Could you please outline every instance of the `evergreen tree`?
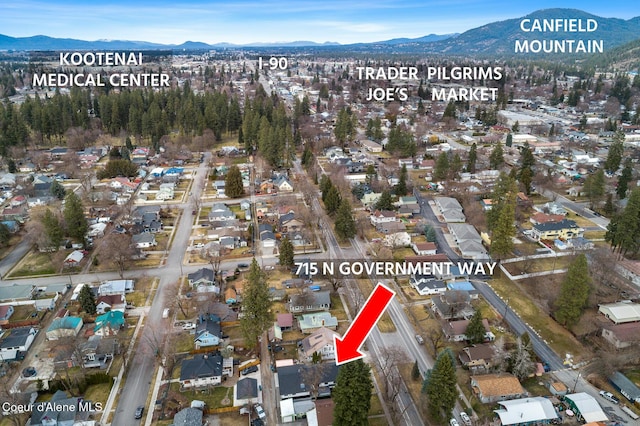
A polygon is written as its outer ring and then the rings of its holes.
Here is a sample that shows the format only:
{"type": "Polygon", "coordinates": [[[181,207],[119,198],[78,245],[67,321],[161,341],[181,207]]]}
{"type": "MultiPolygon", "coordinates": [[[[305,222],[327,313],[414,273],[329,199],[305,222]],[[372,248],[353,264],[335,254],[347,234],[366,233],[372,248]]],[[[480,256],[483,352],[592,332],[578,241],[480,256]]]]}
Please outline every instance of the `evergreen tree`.
{"type": "Polygon", "coordinates": [[[78,300],[83,311],[88,314],[92,315],[96,314],[96,303],[95,298],[92,291],[89,286],[85,284],[81,289],[78,295],[78,300]]]}
{"type": "Polygon", "coordinates": [[[81,200],[74,192],[70,192],[65,199],[64,212],[64,216],[67,233],[69,236],[78,242],[83,242],[88,229],[88,225],[87,220],[84,214],[84,209],[81,200]]]}
{"type": "Polygon", "coordinates": [[[484,342],[485,338],[485,329],[483,324],[482,317],[480,310],[476,310],[473,315],[468,324],[465,333],[467,340],[472,344],[476,344],[484,342]]]}
{"type": "Polygon", "coordinates": [[[512,147],[513,143],[513,137],[511,133],[508,133],[506,139],[505,145],[508,147],[512,147]]]}
{"type": "Polygon", "coordinates": [[[449,172],[449,161],[447,152],[443,152],[438,155],[436,162],[433,174],[433,178],[436,180],[441,181],[446,179],[449,172]]]}
{"type": "Polygon", "coordinates": [[[458,180],[460,177],[460,172],[462,171],[463,165],[462,161],[458,153],[456,152],[453,157],[450,163],[449,168],[449,172],[450,178],[454,180],[458,180]]]}
{"type": "Polygon", "coordinates": [[[17,171],[17,167],[15,162],[13,159],[9,159],[7,163],[8,171],[10,173],[16,173],[17,171]]]}
{"type": "Polygon", "coordinates": [[[64,231],[57,217],[53,214],[51,210],[47,209],[42,219],[42,223],[44,227],[47,237],[51,246],[57,249],[61,244],[63,240],[64,236],[64,231]]]}
{"type": "Polygon", "coordinates": [[[425,231],[425,236],[427,241],[430,242],[435,242],[437,238],[437,236],[435,228],[431,226],[428,226],[425,231]]]}
{"type": "Polygon", "coordinates": [[[60,182],[54,179],[51,184],[50,189],[51,194],[55,197],[59,199],[64,199],[66,195],[66,191],[64,187],[60,184],[60,182]]]}
{"type": "Polygon", "coordinates": [[[457,117],[455,103],[452,99],[447,105],[443,113],[442,120],[443,121],[447,118],[451,118],[455,119],[457,117]]]}
{"type": "Polygon", "coordinates": [[[513,124],[512,129],[512,131],[515,133],[519,132],[519,121],[517,121],[513,124]]]}
{"type": "Polygon", "coordinates": [[[339,192],[337,188],[333,186],[331,186],[328,191],[325,200],[324,199],[326,212],[331,215],[337,211],[341,203],[341,197],[339,192]]]}
{"type": "Polygon", "coordinates": [[[279,260],[281,265],[285,266],[290,268],[294,266],[294,249],[293,245],[289,239],[285,236],[281,241],[280,245],[279,260]]]}
{"type": "Polygon", "coordinates": [[[608,226],[605,236],[605,240],[611,244],[612,249],[616,250],[621,254],[626,255],[629,251],[635,256],[640,249],[640,188],[636,187],[631,192],[626,206],[622,212],[612,218],[608,226]]]}
{"type": "Polygon", "coordinates": [[[340,238],[345,239],[353,238],[356,234],[357,230],[355,220],[353,216],[351,206],[348,200],[345,199],[340,202],[340,205],[337,211],[335,222],[335,229],[336,233],[340,238]]]}
{"type": "Polygon", "coordinates": [[[621,163],[624,152],[624,141],[625,137],[624,132],[620,131],[616,131],[613,141],[609,149],[607,157],[604,164],[604,167],[606,171],[612,174],[617,171],[621,163]]]}
{"type": "Polygon", "coordinates": [[[416,360],[412,368],[412,372],[411,375],[413,380],[416,381],[420,378],[420,372],[417,360],[416,360]]]}
{"type": "Polygon", "coordinates": [[[476,169],[477,153],[477,146],[475,142],[471,145],[471,147],[469,153],[466,169],[468,173],[475,173],[476,169]]]}
{"type": "Polygon", "coordinates": [[[491,254],[497,258],[502,258],[510,254],[513,248],[513,238],[516,234],[516,228],[514,224],[515,218],[515,211],[517,200],[517,187],[514,179],[505,173],[501,172],[496,182],[492,199],[492,208],[487,213],[487,220],[489,229],[491,236],[491,254]]]}
{"type": "Polygon", "coordinates": [[[11,233],[9,227],[3,223],[0,223],[0,247],[6,247],[9,243],[11,237],[11,233]]]}
{"type": "Polygon", "coordinates": [[[600,202],[605,193],[605,184],[606,186],[604,171],[601,169],[595,173],[588,176],[585,180],[583,187],[583,191],[588,198],[590,202],[590,207],[593,208],[596,204],[600,202]]]}
{"type": "Polygon", "coordinates": [[[372,391],[373,385],[370,372],[370,367],[362,361],[362,358],[342,365],[339,370],[336,381],[336,385],[332,392],[332,398],[335,405],[333,423],[334,426],[364,426],[368,425],[368,418],[371,402],[372,391]]]}
{"type": "Polygon", "coordinates": [[[238,198],[244,196],[244,190],[241,173],[237,165],[232,165],[229,169],[225,177],[225,193],[228,197],[233,198],[238,198]]]}
{"type": "Polygon", "coordinates": [[[633,179],[633,171],[631,161],[628,157],[624,162],[624,166],[621,174],[618,179],[616,190],[617,196],[618,194],[619,199],[625,199],[626,195],[630,181],[633,179]]]}
{"type": "Polygon", "coordinates": [[[403,196],[407,194],[408,190],[407,185],[408,172],[405,164],[403,164],[403,165],[400,172],[398,184],[395,187],[395,194],[399,196],[403,196]]]}
{"type": "Polygon", "coordinates": [[[375,209],[380,210],[393,210],[394,208],[391,193],[387,190],[383,190],[380,197],[377,201],[375,205],[375,209]]]}
{"type": "Polygon", "coordinates": [[[587,303],[591,289],[591,280],[588,267],[587,259],[584,254],[580,254],[572,263],[569,267],[566,275],[561,285],[560,294],[555,303],[555,318],[561,324],[567,326],[571,326],[576,324],[580,318],[587,303]]]}
{"type": "Polygon", "coordinates": [[[323,174],[320,179],[319,186],[319,188],[321,192],[321,197],[323,202],[325,201],[329,190],[333,185],[330,179],[327,175],[323,174]]]}
{"type": "Polygon", "coordinates": [[[273,315],[271,312],[271,299],[265,274],[260,268],[255,257],[250,266],[247,282],[244,287],[242,305],[242,310],[243,314],[240,320],[240,324],[246,345],[251,348],[257,347],[258,343],[258,338],[272,325],[273,319],[273,315]]]}
{"type": "Polygon", "coordinates": [[[497,169],[504,164],[504,153],[502,145],[499,141],[492,151],[489,158],[490,166],[491,169],[497,169]]]}
{"type": "Polygon", "coordinates": [[[616,210],[614,205],[613,202],[613,196],[610,192],[607,196],[604,207],[603,208],[603,213],[608,216],[610,216],[614,214],[616,210]]]}
{"type": "Polygon", "coordinates": [[[427,377],[424,382],[422,391],[427,395],[429,411],[438,424],[444,424],[450,417],[458,396],[456,385],[457,383],[455,366],[455,362],[451,353],[447,349],[439,354],[434,365],[433,369],[428,372],[427,377]]]}

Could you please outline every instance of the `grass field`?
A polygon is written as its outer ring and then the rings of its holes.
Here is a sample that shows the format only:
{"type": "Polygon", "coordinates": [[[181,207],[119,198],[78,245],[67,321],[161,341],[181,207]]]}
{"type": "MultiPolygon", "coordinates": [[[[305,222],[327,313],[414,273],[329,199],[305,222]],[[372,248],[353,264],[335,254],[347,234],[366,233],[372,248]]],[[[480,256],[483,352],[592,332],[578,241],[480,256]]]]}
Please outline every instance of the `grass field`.
{"type": "Polygon", "coordinates": [[[43,275],[49,275],[57,273],[58,269],[53,263],[53,259],[56,253],[42,253],[35,250],[32,250],[20,261],[15,269],[9,273],[9,278],[14,277],[34,276],[43,275]]]}
{"type": "Polygon", "coordinates": [[[500,274],[489,283],[495,292],[504,299],[508,299],[510,308],[516,312],[527,323],[543,337],[556,353],[560,354],[571,353],[578,357],[582,355],[587,359],[589,355],[583,345],[563,327],[557,323],[546,313],[531,301],[530,297],[526,294],[516,285],[500,274]]]}

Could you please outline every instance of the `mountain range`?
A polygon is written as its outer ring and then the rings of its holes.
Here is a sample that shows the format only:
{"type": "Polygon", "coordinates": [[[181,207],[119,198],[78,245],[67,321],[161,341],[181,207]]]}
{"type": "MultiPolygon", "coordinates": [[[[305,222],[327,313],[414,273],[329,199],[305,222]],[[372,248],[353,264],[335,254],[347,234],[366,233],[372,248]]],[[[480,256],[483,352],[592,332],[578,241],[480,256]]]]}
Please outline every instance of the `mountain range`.
{"type": "Polygon", "coordinates": [[[245,45],[226,43],[209,44],[196,41],[188,41],[179,45],[170,45],[141,41],[117,40],[106,40],[88,41],[73,39],[48,37],[43,35],[16,38],[0,34],[0,50],[32,51],[37,50],[174,50],[201,50],[227,48],[289,48],[336,49],[343,51],[386,53],[410,53],[472,55],[495,55],[502,56],[514,54],[514,45],[516,40],[532,40],[536,39],[555,40],[565,39],[584,40],[602,40],[605,51],[640,38],[640,16],[628,20],[599,17],[580,10],[556,8],[539,10],[523,17],[485,24],[460,34],[429,35],[417,38],[400,38],[378,42],[343,45],[334,42],[318,43],[307,41],[301,41],[266,43],[253,43],[245,45]],[[520,27],[521,19],[576,19],[580,20],[595,19],[599,25],[595,32],[523,32],[520,27]]]}

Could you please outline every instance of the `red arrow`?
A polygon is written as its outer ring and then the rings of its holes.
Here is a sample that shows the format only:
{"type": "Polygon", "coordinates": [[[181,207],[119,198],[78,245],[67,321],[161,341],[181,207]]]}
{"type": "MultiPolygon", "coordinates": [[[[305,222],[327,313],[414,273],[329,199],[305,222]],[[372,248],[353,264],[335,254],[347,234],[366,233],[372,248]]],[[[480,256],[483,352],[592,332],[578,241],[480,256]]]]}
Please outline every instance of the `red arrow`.
{"type": "Polygon", "coordinates": [[[359,349],[371,332],[373,328],[381,317],[394,296],[395,292],[387,287],[383,283],[378,283],[360,311],[342,338],[340,338],[334,335],[334,343],[336,355],[336,366],[365,357],[359,349]]]}

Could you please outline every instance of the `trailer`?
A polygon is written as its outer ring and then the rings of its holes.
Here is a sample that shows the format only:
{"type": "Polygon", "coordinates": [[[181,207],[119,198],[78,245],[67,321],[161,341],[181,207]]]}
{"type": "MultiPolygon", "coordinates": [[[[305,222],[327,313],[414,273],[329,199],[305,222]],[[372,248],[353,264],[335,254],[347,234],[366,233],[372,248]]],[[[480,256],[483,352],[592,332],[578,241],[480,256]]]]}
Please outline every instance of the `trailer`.
{"type": "Polygon", "coordinates": [[[639,420],[640,416],[633,411],[628,407],[626,405],[622,405],[621,408],[622,411],[630,417],[635,420],[639,420]]]}

